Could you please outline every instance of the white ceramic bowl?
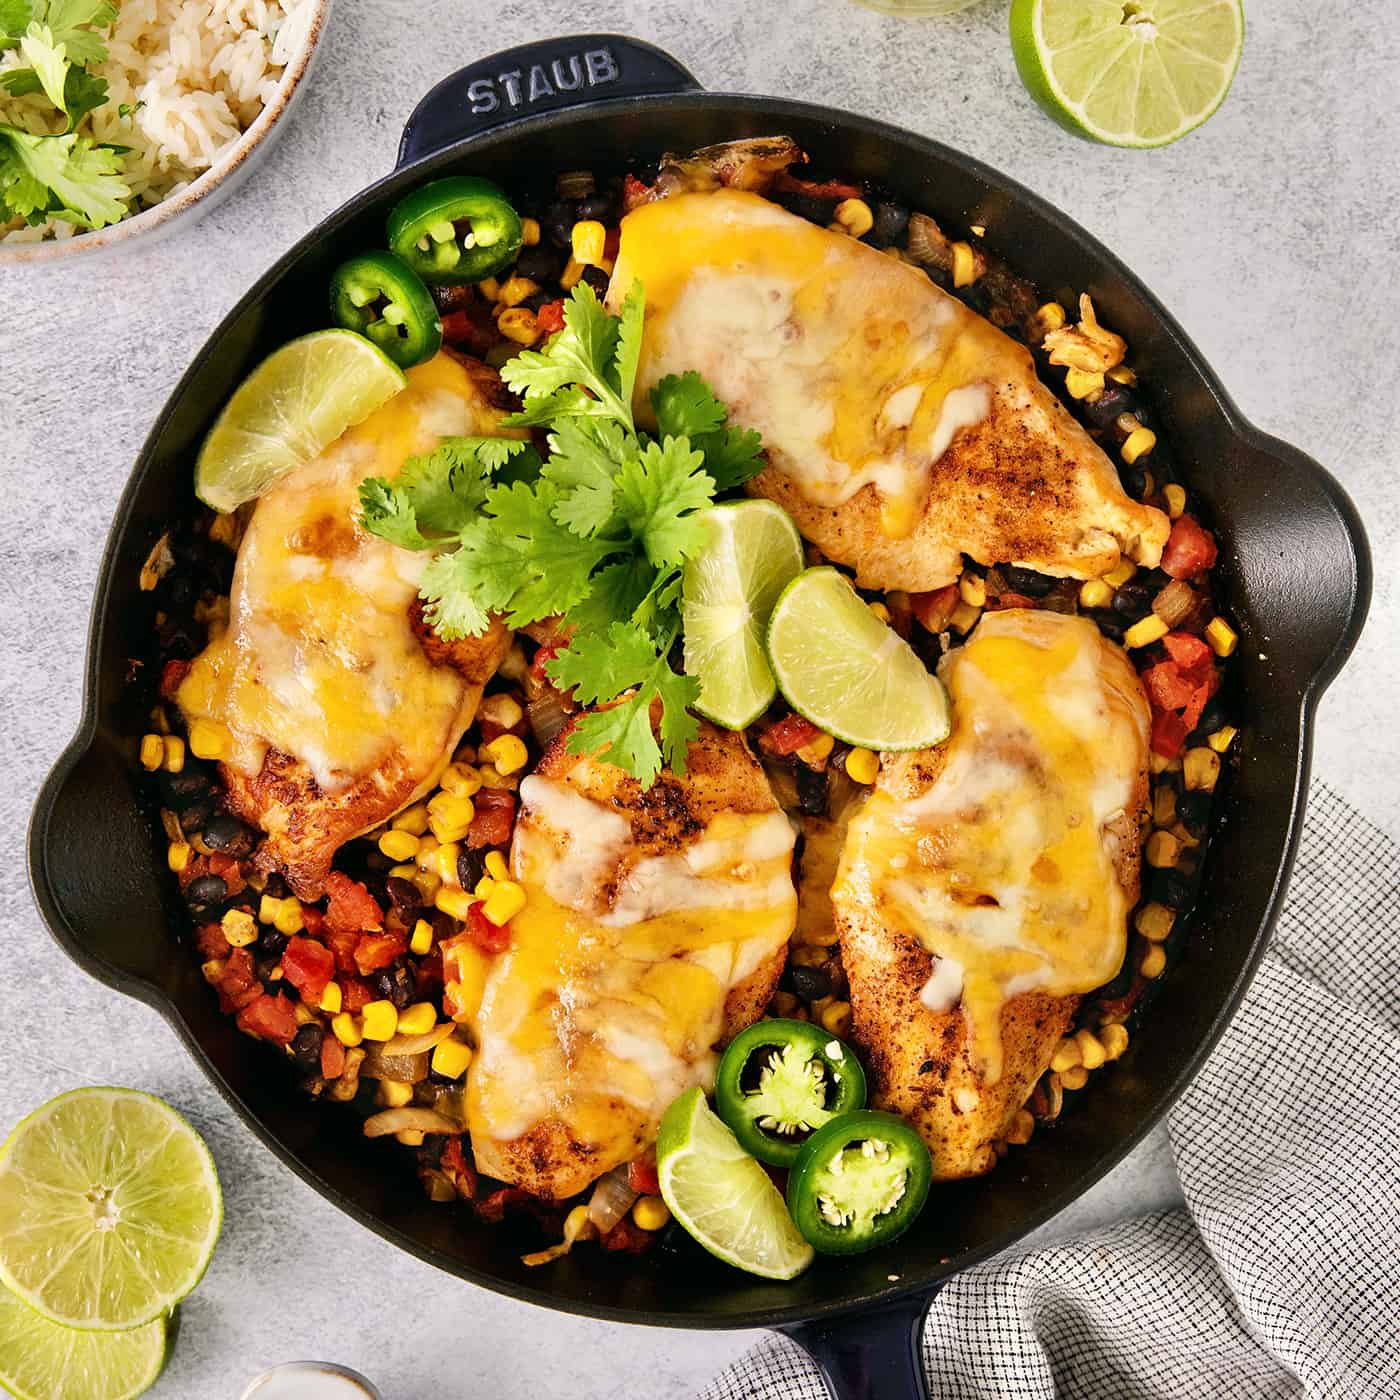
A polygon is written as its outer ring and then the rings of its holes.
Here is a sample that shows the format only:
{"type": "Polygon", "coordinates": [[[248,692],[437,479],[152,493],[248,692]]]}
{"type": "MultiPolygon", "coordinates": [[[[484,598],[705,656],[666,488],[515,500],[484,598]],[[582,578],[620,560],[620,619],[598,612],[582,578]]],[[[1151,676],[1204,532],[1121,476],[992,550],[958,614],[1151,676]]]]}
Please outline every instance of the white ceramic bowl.
{"type": "Polygon", "coordinates": [[[138,238],[148,241],[171,230],[178,223],[186,225],[213,206],[243,180],[256,160],[270,148],[275,133],[282,129],[287,114],[303,86],[327,18],[332,0],[306,0],[310,12],[301,44],[284,67],[274,96],[235,143],[210,167],[184,189],[141,212],[109,226],[67,238],[28,243],[0,243],[0,268],[25,263],[51,263],[107,252],[138,238]]]}

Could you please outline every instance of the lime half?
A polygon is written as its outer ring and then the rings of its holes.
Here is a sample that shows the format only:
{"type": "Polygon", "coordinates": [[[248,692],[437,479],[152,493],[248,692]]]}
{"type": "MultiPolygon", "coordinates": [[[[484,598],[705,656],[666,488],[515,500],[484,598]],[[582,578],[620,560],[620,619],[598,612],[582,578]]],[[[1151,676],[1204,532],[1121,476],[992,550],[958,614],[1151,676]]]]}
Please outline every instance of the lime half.
{"type": "Polygon", "coordinates": [[[53,1099],[23,1119],[0,1148],[0,1279],[20,1298],[51,1321],[69,1327],[104,1330],[134,1328],[158,1319],[194,1288],[205,1271],[222,1225],[222,1200],[213,1160],[203,1140],[178,1113],[156,1097],[129,1089],[104,1087],[75,1090],[53,1099]]]}
{"type": "Polygon", "coordinates": [[[683,581],[684,671],[700,680],[701,690],[695,709],[722,727],[739,730],[754,721],[775,698],[776,685],[765,654],[764,637],[771,611],[782,591],[803,568],[802,541],[790,516],[779,506],[763,499],[714,506],[700,514],[709,536],[706,546],[686,564],[683,581]]]}
{"type": "Polygon", "coordinates": [[[1154,147],[1169,144],[1204,123],[1217,109],[1231,86],[1244,44],[1244,20],[1241,0],[1034,0],[1013,0],[1010,23],[1014,59],[1027,90],[1052,117],[1076,134],[1117,146],[1154,147]]]}
{"type": "Polygon", "coordinates": [[[779,688],[794,710],[827,732],[852,745],[884,751],[910,750],[940,743],[949,733],[949,712],[945,690],[904,640],[870,610],[844,575],[830,566],[808,569],[787,587],[774,609],[769,625],[768,652],[779,688]]]}
{"type": "Polygon", "coordinates": [[[195,490],[201,501],[226,513],[257,497],[288,472],[316,457],[348,428],[364,420],[405,386],[404,372],[368,340],[346,329],[317,331],[286,343],[261,362],[239,385],[202,444],[195,470],[195,490]]]}
{"type": "Polygon", "coordinates": [[[162,1317],[142,1326],[119,1332],[78,1331],[49,1322],[5,1290],[0,1288],[0,1385],[19,1400],[131,1400],[148,1389],[161,1374],[167,1354],[166,1320],[162,1317]]]}
{"type": "Polygon", "coordinates": [[[731,1131],[710,1109],[698,1085],[674,1100],[661,1121],[657,1145],[658,1176],[662,1195],[675,1218],[708,1251],[731,1266],[767,1278],[789,1280],[807,1268],[815,1253],[798,1231],[788,1212],[783,1196],[759,1162],[744,1152],[731,1131]]]}

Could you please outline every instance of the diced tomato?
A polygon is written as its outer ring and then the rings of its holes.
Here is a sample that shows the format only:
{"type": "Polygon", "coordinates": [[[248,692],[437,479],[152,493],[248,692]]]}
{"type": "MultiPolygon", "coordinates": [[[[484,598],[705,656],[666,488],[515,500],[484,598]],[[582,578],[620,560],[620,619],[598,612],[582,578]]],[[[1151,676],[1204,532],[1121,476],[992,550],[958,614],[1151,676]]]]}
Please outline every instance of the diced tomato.
{"type": "Polygon", "coordinates": [[[776,176],[773,188],[779,192],[795,193],[818,199],[842,200],[861,197],[862,191],[858,186],[833,179],[821,182],[803,180],[785,171],[776,176]]]}
{"type": "Polygon", "coordinates": [[[208,872],[225,880],[228,897],[234,897],[246,888],[246,883],[239,860],[225,853],[217,852],[208,857],[208,872]]]}
{"type": "Polygon", "coordinates": [[[539,331],[545,335],[553,334],[563,329],[564,325],[564,303],[562,299],[556,299],[541,306],[536,314],[536,324],[539,331]]]}
{"type": "Polygon", "coordinates": [[[1209,646],[1199,638],[1183,632],[1170,632],[1163,640],[1163,645],[1173,663],[1190,679],[1201,679],[1214,662],[1209,646]]]}
{"type": "Polygon", "coordinates": [[[639,1254],[650,1248],[657,1238],[656,1232],[647,1231],[636,1225],[629,1216],[624,1216],[599,1240],[602,1247],[606,1251],[639,1254]]]}
{"type": "Polygon", "coordinates": [[[323,1037],[320,1058],[321,1075],[324,1080],[331,1080],[337,1078],[343,1073],[345,1065],[345,1053],[343,1045],[334,1035],[328,1033],[323,1037]]]}
{"type": "Polygon", "coordinates": [[[607,229],[605,237],[604,252],[604,258],[610,262],[615,261],[620,248],[620,227],[614,226],[607,229]]]}
{"type": "Polygon", "coordinates": [[[355,947],[354,960],[360,975],[366,976],[389,965],[398,957],[407,951],[407,937],[403,932],[388,931],[381,933],[366,933],[360,937],[355,947]]]}
{"type": "Polygon", "coordinates": [[[482,788],[474,797],[475,813],[466,836],[468,848],[478,848],[507,845],[510,841],[515,820],[516,802],[515,795],[505,790],[482,788]]]}
{"type": "Polygon", "coordinates": [[[225,958],[231,950],[220,923],[212,922],[200,926],[196,931],[196,946],[205,959],[225,958]]]}
{"type": "Polygon", "coordinates": [[[489,1223],[498,1223],[503,1219],[507,1209],[525,1206],[531,1202],[532,1198],[525,1190],[513,1187],[503,1187],[491,1193],[474,1204],[480,1219],[489,1223]]]}
{"type": "Polygon", "coordinates": [[[487,353],[499,339],[491,317],[491,309],[488,304],[474,300],[441,317],[444,341],[450,346],[481,355],[487,353]]]}
{"type": "Polygon", "coordinates": [[[1160,710],[1181,710],[1189,703],[1197,687],[1191,680],[1186,677],[1175,663],[1167,660],[1152,667],[1142,673],[1141,679],[1154,708],[1160,710]]]}
{"type": "Polygon", "coordinates": [[[179,688],[192,667],[192,661],[172,659],[166,662],[162,669],[159,687],[162,698],[168,701],[173,701],[179,688]]]}
{"type": "Polygon", "coordinates": [[[356,1013],[371,1001],[375,999],[375,994],[366,981],[354,976],[337,978],[342,992],[342,1009],[347,1012],[356,1013]]]}
{"type": "Polygon", "coordinates": [[[354,974],[357,970],[354,954],[361,935],[357,931],[349,930],[338,931],[328,927],[323,924],[322,939],[331,948],[337,972],[354,974]]]}
{"type": "Polygon", "coordinates": [[[493,955],[503,951],[509,946],[510,940],[509,925],[497,926],[481,912],[481,905],[478,901],[470,906],[465,924],[465,931],[472,940],[485,953],[493,955]]]}
{"type": "Polygon", "coordinates": [[[328,901],[326,924],[332,931],[377,931],[383,927],[383,912],[363,884],[338,871],[332,871],[327,877],[325,884],[328,901]]]}
{"type": "Polygon", "coordinates": [[[820,728],[798,714],[791,714],[771,724],[760,736],[759,741],[761,747],[769,753],[779,756],[790,755],[811,742],[821,733],[820,728]]]}
{"type": "Polygon", "coordinates": [[[989,597],[986,606],[986,611],[996,611],[1014,608],[1033,609],[1037,608],[1037,600],[1031,597],[1010,591],[1006,591],[994,597],[989,597]]]}
{"type": "Polygon", "coordinates": [[[298,1026],[293,1003],[283,995],[271,996],[263,994],[239,1011],[237,1022],[239,1028],[278,1044],[287,1044],[295,1037],[298,1026]]]}
{"type": "Polygon", "coordinates": [[[319,939],[322,935],[326,921],[324,912],[315,906],[302,903],[301,910],[303,924],[308,936],[319,939]]]}
{"type": "Polygon", "coordinates": [[[625,176],[623,186],[623,211],[630,212],[640,205],[651,201],[654,196],[653,187],[646,184],[634,175],[629,173],[625,176]]]}
{"type": "Polygon", "coordinates": [[[220,1006],[225,1013],[239,1008],[248,1001],[247,993],[251,991],[257,995],[261,990],[255,975],[252,956],[246,947],[233,950],[229,956],[222,974],[217,984],[220,1006]]]}
{"type": "Polygon", "coordinates": [[[650,1153],[646,1156],[634,1160],[628,1164],[628,1185],[630,1189],[644,1195],[658,1195],[660,1190],[654,1153],[650,1153]]]}
{"type": "Polygon", "coordinates": [[[1183,711],[1182,717],[1188,731],[1194,730],[1198,725],[1206,704],[1219,686],[1220,678],[1219,673],[1212,668],[1207,674],[1205,680],[1198,685],[1183,711]]]}
{"type": "Polygon", "coordinates": [[[1171,578],[1186,580],[1194,579],[1215,565],[1218,551],[1214,537],[1189,515],[1183,513],[1174,523],[1161,560],[1161,567],[1171,578]]]}
{"type": "Polygon", "coordinates": [[[296,987],[305,1001],[317,1002],[335,971],[335,957],[325,945],[310,938],[295,936],[290,938],[283,953],[281,961],[285,979],[296,987]]]}
{"type": "Polygon", "coordinates": [[[910,606],[914,616],[927,631],[937,633],[946,629],[959,601],[957,585],[949,585],[943,588],[926,592],[913,593],[909,595],[910,606]]]}
{"type": "Polygon", "coordinates": [[[1158,710],[1153,713],[1150,743],[1152,751],[1165,758],[1174,758],[1180,755],[1189,731],[1181,716],[1171,710],[1158,710]]]}

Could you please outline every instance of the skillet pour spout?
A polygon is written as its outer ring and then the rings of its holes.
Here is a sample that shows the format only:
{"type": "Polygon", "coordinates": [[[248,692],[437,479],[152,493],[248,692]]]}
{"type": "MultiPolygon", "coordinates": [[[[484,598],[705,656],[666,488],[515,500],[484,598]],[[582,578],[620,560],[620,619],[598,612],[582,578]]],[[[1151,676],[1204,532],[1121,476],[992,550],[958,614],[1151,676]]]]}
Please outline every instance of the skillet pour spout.
{"type": "Polygon", "coordinates": [[[1015,1243],[1097,1182],[1162,1118],[1215,1043],[1245,991],[1281,905],[1301,822],[1317,698],[1343,665],[1364,621],[1372,577],[1365,536],[1347,494],[1315,461],[1247,424],[1182,329],[1121,261],[1056,209],[990,168],[938,143],[865,118],[788,100],[703,93],[685,67],[649,45],[606,33],[527,45],[477,62],[444,80],[415,109],[404,132],[399,168],[346,203],[280,258],[250,289],[196,356],[147,438],[113,523],[94,601],[81,727],[39,793],[29,832],[30,875],[38,907],[61,947],[95,977],[160,1009],[228,1102],[270,1150],[313,1187],[385,1239],[460,1278],[540,1306],[623,1322],[698,1328],[782,1327],[817,1357],[835,1394],[848,1398],[921,1394],[917,1341],[929,1293],[954,1273],[1015,1243]],[[184,923],[165,864],[159,824],[141,792],[135,755],[144,717],[128,712],[128,659],[142,654],[149,617],[137,584],[142,564],[179,502],[190,503],[190,464],[216,412],[257,359],[285,340],[324,324],[323,290],[339,261],[382,242],[386,213],[408,190],[443,174],[479,174],[509,187],[522,171],[580,169],[619,174],[635,162],[733,139],[786,134],[830,167],[879,186],[951,227],[985,225],[987,246],[1039,285],[1089,290],[1104,321],[1126,337],[1184,475],[1211,506],[1210,526],[1221,540],[1220,592],[1242,635],[1226,698],[1240,730],[1240,764],[1224,788],[1185,955],[1163,977],[1150,1021],[1093,1093],[1018,1153],[1015,1170],[940,1186],[912,1231],[878,1253],[818,1262],[791,1284],[748,1278],[707,1257],[576,1253],[543,1270],[526,1269],[509,1228],[488,1230],[427,1200],[407,1166],[390,1164],[347,1114],[307,1114],[299,1090],[221,1016],[176,930],[184,923]]]}

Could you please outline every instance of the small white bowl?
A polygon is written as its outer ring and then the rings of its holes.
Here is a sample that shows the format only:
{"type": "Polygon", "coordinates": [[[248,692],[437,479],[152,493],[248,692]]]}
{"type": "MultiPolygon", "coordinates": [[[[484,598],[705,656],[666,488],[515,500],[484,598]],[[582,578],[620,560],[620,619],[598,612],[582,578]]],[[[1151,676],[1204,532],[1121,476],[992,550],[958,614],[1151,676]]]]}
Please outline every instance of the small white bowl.
{"type": "Polygon", "coordinates": [[[107,252],[138,237],[149,241],[169,231],[176,222],[190,223],[235,188],[246,176],[254,161],[266,152],[303,85],[328,15],[332,0],[304,0],[310,11],[301,45],[285,65],[274,96],[232,146],[214,164],[183,189],[142,212],[109,226],[67,238],[28,243],[0,243],[0,268],[15,264],[44,263],[107,252]]]}
{"type": "Polygon", "coordinates": [[[381,1392],[363,1376],[352,1370],[332,1363],[314,1362],[292,1362],[275,1366],[253,1380],[239,1400],[383,1400],[381,1392]]]}

